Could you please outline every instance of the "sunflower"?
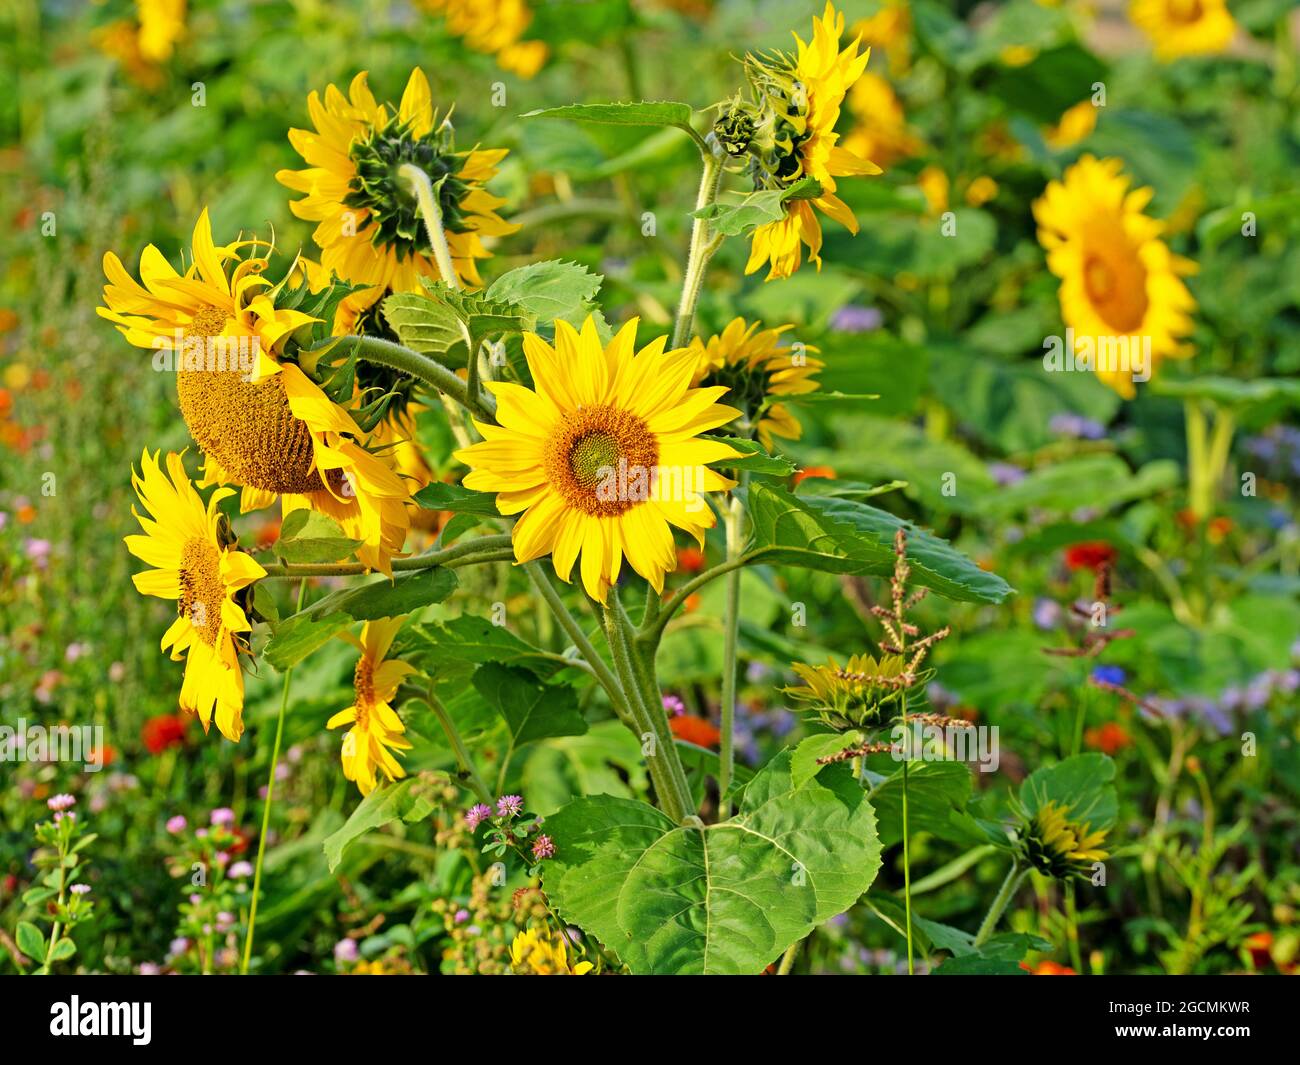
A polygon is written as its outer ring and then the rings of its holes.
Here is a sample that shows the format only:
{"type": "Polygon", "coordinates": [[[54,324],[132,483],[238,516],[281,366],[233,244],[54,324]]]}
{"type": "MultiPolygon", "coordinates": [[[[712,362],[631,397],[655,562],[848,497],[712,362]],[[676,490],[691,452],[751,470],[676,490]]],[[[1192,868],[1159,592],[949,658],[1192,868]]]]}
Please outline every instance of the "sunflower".
{"type": "Polygon", "coordinates": [[[871,159],[881,166],[887,166],[897,160],[918,154],[922,144],[908,127],[902,105],[894,91],[884,78],[865,71],[848,93],[848,108],[856,120],[853,130],[844,138],[842,147],[858,157],[871,159]]]}
{"type": "Polygon", "coordinates": [[[185,472],[180,454],[168,453],[165,476],[157,455],[142,454],[140,474],[132,473],[132,484],[149,517],[132,510],[145,533],[124,537],[130,552],[154,568],[133,576],[134,585],[142,594],[177,600],[178,616],[162,638],[161,646],[176,661],[187,661],[178,705],[197,714],[206,732],[215,716],[219,732],[237,743],[243,731],[242,714],[244,689],[238,654],[247,648],[239,634],[250,632],[252,626],[239,601],[243,590],[267,574],[248,554],[235,548],[218,504],[234,492],[229,489],[214,490],[205,506],[185,472]]]}
{"type": "Polygon", "coordinates": [[[547,929],[534,927],[518,933],[511,945],[510,952],[512,969],[516,975],[585,975],[594,968],[593,963],[586,961],[570,963],[565,939],[557,937],[547,929]]]}
{"type": "Polygon", "coordinates": [[[349,414],[331,400],[295,363],[277,359],[291,333],[314,319],[304,313],[275,306],[276,287],[265,277],[266,258],[239,255],[256,241],[215,246],[206,208],[193,230],[191,267],[179,275],[152,244],[142,253],[139,270],[143,286],[135,281],[112,252],[104,256],[107,279],[100,315],[113,322],[133,345],[171,353],[182,415],[205,456],[203,486],[228,483],[242,486],[241,509],[265,507],[280,496],[284,512],[310,507],[335,519],[350,538],[361,541],[356,557],[367,566],[391,573],[391,556],[402,549],[408,524],[405,507],[409,492],[383,456],[365,450],[366,437],[349,414]]]}
{"type": "Polygon", "coordinates": [[[455,453],[472,470],[463,480],[467,488],[498,493],[497,508],[503,514],[521,514],[511,531],[516,558],[521,564],[551,553],[556,574],[566,583],[581,551],[581,578],[589,596],[603,603],[618,577],[624,555],[634,570],[661,591],[665,573],[676,569],[677,557],[670,525],[683,529],[703,545],[704,533],[716,520],[700,493],[730,488],[735,484],[704,465],[739,455],[730,445],[696,438],[698,434],[731,421],[741,412],[714,402],[727,391],[723,386],[691,388],[698,355],[691,347],[664,352],[665,338],[658,338],[634,354],[637,319],[630,320],[605,346],[590,316],[579,332],[564,320],[557,321],[554,347],[535,334],[524,333],[523,348],[535,388],[502,381],[485,385],[497,398],[498,425],[475,423],[485,440],[455,453]]]}
{"type": "Polygon", "coordinates": [[[879,660],[866,653],[851,656],[842,668],[832,657],[823,665],[814,666],[803,663],[793,663],[791,668],[804,683],[800,686],[784,689],[785,693],[798,702],[803,703],[828,726],[839,731],[881,724],[881,712],[897,701],[900,693],[921,683],[929,676],[906,677],[907,661],[901,655],[883,654],[879,660]]]}
{"type": "Polygon", "coordinates": [[[399,107],[376,104],[363,71],[353,79],[347,98],[333,84],[326,88],[324,103],[313,90],[307,102],[316,131],[290,129],[289,140],[310,167],[302,170],[281,170],[276,175],[281,184],[306,195],[289,206],[299,218],[318,222],[313,237],[322,250],[321,266],[346,280],[372,287],[349,297],[354,313],[362,312],[388,291],[419,291],[419,277],[438,278],[438,269],[412,188],[397,173],[402,164],[412,163],[424,171],[435,186],[451,256],[460,282],[473,288],[482,285],[475,261],[489,256],[481,237],[506,235],[520,228],[501,219],[495,212],[505,201],[488,193],[484,187],[507,150],[453,151],[450,117],[439,121],[432,107],[428,81],[418,67],[411,74],[399,107]]]}
{"type": "Polygon", "coordinates": [[[908,0],[884,0],[873,15],[855,24],[853,31],[867,48],[879,48],[885,51],[891,73],[896,75],[906,73],[911,64],[912,16],[908,0]]]}
{"type": "Polygon", "coordinates": [[[420,6],[432,13],[444,15],[448,31],[463,40],[471,50],[494,56],[500,68],[526,79],[531,78],[538,72],[548,57],[549,49],[543,40],[521,40],[534,15],[525,0],[420,0],[420,6]]]}
{"type": "Polygon", "coordinates": [[[1061,151],[1076,144],[1092,134],[1097,125],[1098,109],[1090,100],[1085,100],[1068,108],[1062,115],[1058,124],[1045,131],[1044,139],[1048,146],[1056,151],[1061,151]]]}
{"type": "Polygon", "coordinates": [[[1070,820],[1071,810],[1059,802],[1047,801],[1032,815],[1023,813],[1017,835],[1017,849],[1024,861],[1038,872],[1060,879],[1087,878],[1094,863],[1104,861],[1110,854],[1101,848],[1108,833],[1108,829],[1092,830],[1089,823],[1070,820]]]}
{"type": "MultiPolygon", "coordinates": [[[[1122,339],[1133,347],[1149,344],[1153,371],[1163,359],[1189,357],[1192,350],[1180,340],[1191,330],[1195,301],[1180,276],[1195,272],[1195,263],[1173,254],[1161,239],[1162,224],[1143,213],[1153,194],[1150,188],[1131,190],[1119,159],[1098,160],[1087,154],[1066,171],[1062,181],[1052,181],[1033,208],[1050,270],[1061,280],[1059,299],[1064,321],[1081,337],[1122,339]]],[[[1131,369],[1098,365],[1098,376],[1126,399],[1135,395],[1131,369]]]]}
{"type": "Polygon", "coordinates": [[[801,265],[803,244],[808,246],[810,259],[820,267],[821,229],[814,207],[856,233],[859,227],[853,213],[836,195],[835,177],[878,174],[881,168],[837,144],[836,125],[844,97],[866,68],[869,52],[859,53],[857,40],[840,52],[839,45],[845,18],[828,2],[822,19],[814,19],[811,45],[795,35],[797,55],[748,56],[746,63],[748,77],[756,95],[763,101],[764,127],[756,139],[750,171],[757,189],[786,189],[806,177],[816,178],[822,188],[816,198],[787,200],[784,218],[756,228],[745,272],[750,274],[769,262],[769,279],[790,277],[801,265]]]}
{"type": "Polygon", "coordinates": [[[760,331],[758,322],[748,324],[738,316],[719,334],[705,341],[695,337],[690,347],[697,359],[692,385],[722,385],[728,389],[728,400],[738,406],[751,426],[757,418],[757,434],[764,446],[771,450],[773,437],[798,440],[803,428],[784,404],[769,402],[772,396],[806,394],[819,388],[814,376],[825,364],[807,354],[819,350],[805,345],[797,348],[780,345],[781,334],[794,327],[787,325],[760,331]]]}
{"type": "Polygon", "coordinates": [[[406,773],[392,752],[411,749],[411,744],[404,738],[405,726],[390,704],[402,680],[416,669],[408,663],[385,658],[405,617],[369,621],[365,624],[359,639],[350,633],[343,636],[361,652],[354,674],[354,704],[328,719],[326,728],[331,729],[350,723],[352,727],[344,736],[341,757],[345,778],[356,782],[362,795],[368,795],[375,787],[378,769],[391,781],[404,777],[406,773]]]}
{"type": "Polygon", "coordinates": [[[1236,24],[1224,0],[1133,0],[1129,8],[1130,18],[1153,42],[1157,58],[1166,62],[1182,56],[1221,53],[1228,47],[1236,32],[1236,24]]]}
{"type": "Polygon", "coordinates": [[[162,63],[171,58],[177,43],[184,35],[186,26],[186,0],[137,0],[136,7],[139,24],[138,44],[140,54],[147,62],[162,63]]]}

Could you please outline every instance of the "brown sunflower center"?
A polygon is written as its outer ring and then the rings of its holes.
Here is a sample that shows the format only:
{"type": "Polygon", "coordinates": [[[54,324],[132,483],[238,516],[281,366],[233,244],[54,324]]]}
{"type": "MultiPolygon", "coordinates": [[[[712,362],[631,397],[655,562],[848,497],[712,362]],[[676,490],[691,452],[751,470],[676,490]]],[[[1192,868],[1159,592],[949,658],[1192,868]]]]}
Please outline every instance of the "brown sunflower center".
{"type": "Polygon", "coordinates": [[[629,411],[601,405],[576,410],[561,424],[547,444],[546,469],[549,482],[572,507],[594,516],[613,516],[623,513],[647,498],[658,460],[658,446],[654,435],[643,420],[629,411]]]}
{"type": "Polygon", "coordinates": [[[363,655],[357,664],[354,674],[354,685],[356,716],[356,725],[363,731],[367,729],[370,712],[374,702],[373,668],[369,659],[363,655]]]}
{"type": "Polygon", "coordinates": [[[314,449],[308,425],[292,415],[282,379],[278,373],[256,383],[247,379],[255,365],[256,350],[250,338],[228,338],[220,348],[199,343],[220,336],[229,316],[220,308],[207,306],[194,315],[185,337],[185,351],[179,354],[178,393],[182,414],[191,434],[203,452],[217,461],[235,483],[277,493],[304,494],[322,489],[321,478],[313,468],[314,449]]]}
{"type": "Polygon", "coordinates": [[[187,617],[201,640],[210,646],[216,645],[221,623],[221,609],[227,592],[220,571],[221,552],[215,544],[203,538],[193,538],[183,546],[179,571],[180,595],[178,599],[178,614],[187,617]]]}
{"type": "Polygon", "coordinates": [[[1204,10],[1202,0],[1170,0],[1168,11],[1172,21],[1188,24],[1198,22],[1204,15],[1204,10]]]}
{"type": "Polygon", "coordinates": [[[1131,334],[1140,329],[1147,314],[1146,271],[1135,250],[1121,235],[1113,240],[1099,240],[1085,251],[1083,266],[1083,285],[1089,301],[1104,323],[1117,334],[1131,334]]]}

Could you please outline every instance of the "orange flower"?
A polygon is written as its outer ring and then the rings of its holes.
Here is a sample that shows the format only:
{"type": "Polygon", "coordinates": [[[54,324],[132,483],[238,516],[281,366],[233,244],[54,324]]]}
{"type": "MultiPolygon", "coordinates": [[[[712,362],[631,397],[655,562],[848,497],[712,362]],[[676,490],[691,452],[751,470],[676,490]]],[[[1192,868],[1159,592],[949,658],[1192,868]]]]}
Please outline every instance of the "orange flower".
{"type": "Polygon", "coordinates": [[[837,475],[835,470],[829,466],[822,465],[820,466],[812,466],[796,471],[792,479],[792,485],[796,487],[805,480],[812,478],[819,478],[834,479],[837,475]]]}
{"type": "Polygon", "coordinates": [[[1020,962],[1020,967],[1033,975],[1047,975],[1051,976],[1078,975],[1073,969],[1045,958],[1032,968],[1027,962],[1020,962]]]}
{"type": "Polygon", "coordinates": [[[1103,565],[1114,563],[1117,553],[1113,546],[1103,541],[1091,541],[1072,545],[1065,550],[1065,564],[1071,570],[1086,568],[1095,571],[1103,565]]]}
{"type": "Polygon", "coordinates": [[[696,573],[702,570],[705,564],[705,556],[702,550],[693,546],[687,546],[678,549],[678,569],[687,573],[696,573]]]}
{"type": "Polygon", "coordinates": [[[1085,734],[1085,743],[1089,748],[1100,751],[1111,756],[1132,744],[1132,739],[1123,727],[1115,722],[1107,722],[1100,726],[1088,729],[1085,734]]]}
{"type": "Polygon", "coordinates": [[[673,716],[669,722],[671,730],[676,738],[706,748],[718,747],[722,733],[711,722],[704,718],[687,714],[673,716]]]}

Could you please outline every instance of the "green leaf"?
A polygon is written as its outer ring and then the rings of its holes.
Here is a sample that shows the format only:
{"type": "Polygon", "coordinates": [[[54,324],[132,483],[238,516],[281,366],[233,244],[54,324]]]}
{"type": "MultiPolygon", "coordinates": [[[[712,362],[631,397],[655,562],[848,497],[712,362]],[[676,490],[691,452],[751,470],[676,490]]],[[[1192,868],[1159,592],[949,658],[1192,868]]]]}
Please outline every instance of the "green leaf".
{"type": "Polygon", "coordinates": [[[332,563],[348,558],[362,542],[347,537],[337,522],[327,516],[308,509],[300,509],[291,512],[284,520],[274,553],[290,563],[332,563]]]}
{"type": "Polygon", "coordinates": [[[739,469],[762,475],[784,478],[793,474],[797,468],[794,462],[783,455],[771,455],[758,441],[737,437],[704,436],[703,439],[714,440],[723,443],[744,454],[740,458],[719,460],[716,465],[730,469],[739,469]]]}
{"type": "Polygon", "coordinates": [[[310,616],[306,614],[296,615],[274,626],[273,634],[263,651],[262,657],[276,669],[282,672],[292,667],[317,650],[352,623],[352,619],[344,613],[335,612],[322,617],[310,616]]]}
{"type": "Polygon", "coordinates": [[[65,960],[72,957],[76,952],[76,947],[74,942],[69,938],[63,937],[54,945],[49,958],[50,962],[65,960]]]}
{"type": "Polygon", "coordinates": [[[43,934],[37,926],[31,922],[21,921],[16,926],[16,939],[19,949],[30,958],[37,961],[43,961],[46,953],[46,944],[43,934]]]}
{"type": "Polygon", "coordinates": [[[796,489],[797,494],[806,496],[839,497],[853,499],[864,499],[908,488],[908,482],[904,480],[895,480],[879,485],[871,485],[850,481],[841,481],[819,477],[812,477],[800,482],[796,489]]]}
{"type": "Polygon", "coordinates": [[[55,888],[37,886],[27,889],[21,896],[22,901],[26,906],[34,907],[56,896],[58,892],[55,888]]]}
{"type": "Polygon", "coordinates": [[[976,506],[977,512],[992,517],[1007,517],[1032,510],[1069,514],[1085,501],[1089,508],[1104,512],[1125,503],[1144,498],[1176,486],[1181,480],[1180,468],[1173,460],[1162,459],[1149,462],[1134,474],[1122,459],[1112,454],[1097,454],[1070,459],[1034,470],[1022,480],[981,497],[976,506]]]}
{"type": "Polygon", "coordinates": [[[499,517],[495,494],[475,491],[456,484],[450,484],[434,481],[413,495],[414,501],[424,509],[448,511],[484,516],[499,517]]]}
{"type": "Polygon", "coordinates": [[[546,820],[558,852],[544,870],[545,891],[560,914],[599,939],[637,974],[757,974],[816,926],[853,905],[873,881],[880,866],[880,848],[870,803],[845,766],[833,766],[798,788],[792,784],[788,751],[773,759],[744,789],[737,815],[725,822],[707,827],[695,820],[680,826],[646,803],[604,796],[577,799],[546,820]]]}
{"type": "Polygon", "coordinates": [[[530,671],[489,662],[477,670],[473,679],[474,686],[507,722],[515,746],[550,737],[581,735],[587,731],[588,726],[579,708],[577,691],[570,686],[542,684],[530,671]]]}
{"type": "Polygon", "coordinates": [[[1025,976],[1030,974],[1020,967],[1018,962],[999,957],[989,957],[982,954],[970,954],[958,957],[951,957],[933,971],[933,975],[1014,975],[1025,976]]]}
{"type": "Polygon", "coordinates": [[[579,328],[595,307],[594,300],[603,280],[603,275],[590,273],[585,266],[570,262],[548,261],[531,264],[511,270],[494,281],[487,291],[487,298],[509,303],[526,311],[536,321],[548,323],[560,318],[579,328]]]}
{"type": "Polygon", "coordinates": [[[571,119],[577,121],[636,126],[671,126],[694,132],[691,122],[693,111],[691,107],[684,103],[670,101],[644,101],[591,104],[576,104],[533,110],[520,117],[527,118],[571,119]]]}
{"type": "Polygon", "coordinates": [[[805,177],[787,188],[753,192],[737,203],[714,203],[693,212],[693,216],[711,221],[716,232],[726,236],[739,236],[758,226],[781,220],[786,214],[785,205],[789,200],[814,198],[822,193],[820,184],[815,178],[805,177]]]}
{"type": "Polygon", "coordinates": [[[425,819],[436,809],[419,777],[408,777],[398,782],[378,787],[362,799],[345,824],[324,840],[324,851],[331,873],[335,870],[349,846],[368,833],[397,820],[410,823],[425,819]]]}
{"type": "Polygon", "coordinates": [[[253,610],[261,618],[272,623],[279,621],[279,612],[274,595],[264,581],[260,581],[253,585],[253,610]]]}
{"type": "Polygon", "coordinates": [[[357,588],[332,593],[308,607],[302,614],[317,618],[325,617],[336,612],[341,612],[356,620],[370,620],[399,616],[445,600],[456,589],[458,582],[454,571],[440,567],[419,571],[393,579],[381,578],[357,588]]]}
{"type": "Polygon", "coordinates": [[[791,775],[794,786],[799,787],[825,769],[826,765],[818,764],[818,759],[835,755],[847,748],[861,744],[864,738],[862,732],[854,730],[844,733],[821,733],[807,737],[796,746],[791,756],[791,775]]]}
{"type": "Polygon", "coordinates": [[[1110,828],[1115,822],[1118,812],[1117,794],[1112,782],[1115,775],[1115,763],[1107,756],[1098,752],[1072,756],[1052,766],[1040,768],[1023,781],[1020,791],[1020,803],[1031,817],[1045,804],[1053,801],[1068,809],[1070,820],[1085,822],[1094,830],[1110,828]]]}
{"type": "Polygon", "coordinates": [[[514,663],[530,659],[529,668],[536,673],[550,673],[560,668],[537,648],[518,637],[508,629],[475,615],[463,614],[456,618],[415,626],[408,633],[408,641],[403,647],[407,656],[415,658],[433,674],[441,677],[458,672],[467,672],[467,667],[493,662],[514,663]]]}
{"type": "Polygon", "coordinates": [[[459,346],[461,350],[459,358],[464,360],[464,338],[456,313],[445,304],[417,293],[397,293],[389,296],[382,302],[384,317],[403,345],[418,352],[437,355],[446,353],[459,346]]]}
{"type": "MultiPolygon", "coordinates": [[[[952,761],[926,762],[912,761],[908,769],[908,824],[910,833],[928,832],[946,840],[960,842],[969,840],[969,834],[952,821],[952,813],[963,812],[971,793],[971,772],[965,763],[952,761]]],[[[881,841],[886,847],[902,839],[902,766],[872,790],[870,798],[876,810],[881,841]]]]}
{"type": "Polygon", "coordinates": [[[795,497],[781,488],[761,483],[750,486],[747,499],[754,533],[749,551],[759,553],[764,561],[785,562],[831,573],[891,575],[895,563],[893,543],[897,528],[907,528],[907,553],[913,581],[953,600],[999,603],[1014,591],[1002,578],[985,571],[946,542],[889,513],[856,501],[831,497],[795,497]]]}

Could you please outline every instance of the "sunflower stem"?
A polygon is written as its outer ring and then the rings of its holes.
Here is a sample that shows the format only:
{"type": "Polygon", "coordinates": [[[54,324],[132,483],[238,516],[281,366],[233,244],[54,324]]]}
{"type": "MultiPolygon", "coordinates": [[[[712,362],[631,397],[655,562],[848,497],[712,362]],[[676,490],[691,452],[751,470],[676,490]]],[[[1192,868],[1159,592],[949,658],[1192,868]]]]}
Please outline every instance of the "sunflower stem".
{"type": "MultiPolygon", "coordinates": [[[[290,694],[293,671],[292,666],[285,671],[281,703],[279,709],[267,782],[267,792],[264,804],[251,898],[248,929],[246,935],[240,970],[241,975],[247,975],[250,963],[260,891],[260,886],[278,760],[282,739],[284,722],[290,694]]],[[[306,580],[300,581],[296,612],[301,612],[305,596],[306,580]]]]}
{"type": "Polygon", "coordinates": [[[492,805],[493,798],[477,769],[452,718],[444,705],[435,694],[431,683],[429,689],[419,701],[423,701],[430,707],[437,718],[452,748],[463,775],[467,777],[473,791],[484,804],[492,805]]]}
{"type": "Polygon", "coordinates": [[[1027,871],[1016,860],[1009,871],[998,893],[986,914],[973,942],[973,946],[977,948],[981,946],[989,939],[1027,871]]]}
{"type": "MultiPolygon", "coordinates": [[[[727,796],[732,783],[734,764],[734,747],[735,707],[737,695],[738,633],[740,615],[741,569],[737,566],[729,571],[726,576],[724,619],[724,655],[721,703],[719,774],[719,818],[725,820],[730,814],[730,802],[727,796]]],[[[724,521],[727,558],[730,563],[741,558],[741,528],[743,520],[743,506],[739,497],[733,493],[729,501],[724,521]]]]}
{"type": "MultiPolygon", "coordinates": [[[[686,268],[683,278],[683,287],[673,333],[672,348],[680,348],[689,342],[695,312],[709,260],[720,244],[720,240],[711,240],[709,220],[698,216],[694,218],[686,268]]],[[[719,190],[723,168],[716,147],[706,152],[702,150],[703,170],[695,208],[697,213],[715,202],[719,190]]]]}
{"type": "Polygon", "coordinates": [[[658,612],[645,618],[637,634],[637,642],[644,646],[657,646],[666,625],[689,597],[717,578],[755,561],[759,556],[759,552],[750,552],[733,559],[727,560],[703,572],[684,584],[666,601],[658,612]]]}
{"type": "Polygon", "coordinates": [[[451,288],[458,291],[461,287],[446,238],[441,209],[432,182],[423,169],[411,163],[405,163],[398,170],[398,175],[410,183],[415,193],[430,245],[442,279],[451,288]]]}
{"type": "MultiPolygon", "coordinates": [[[[377,337],[353,335],[344,339],[354,342],[358,359],[387,367],[416,378],[450,397],[477,417],[492,422],[495,418],[495,401],[489,396],[481,395],[471,398],[467,382],[437,361],[400,344],[377,337]]],[[[333,345],[340,338],[331,338],[328,344],[333,345]]]]}
{"type": "MultiPolygon", "coordinates": [[[[451,547],[414,556],[392,559],[393,571],[416,571],[439,567],[451,568],[489,562],[513,560],[514,555],[510,537],[507,533],[470,540],[451,547]]],[[[338,563],[304,564],[281,563],[265,565],[266,578],[290,578],[314,576],[346,576],[372,572],[360,563],[338,563]]]]}

